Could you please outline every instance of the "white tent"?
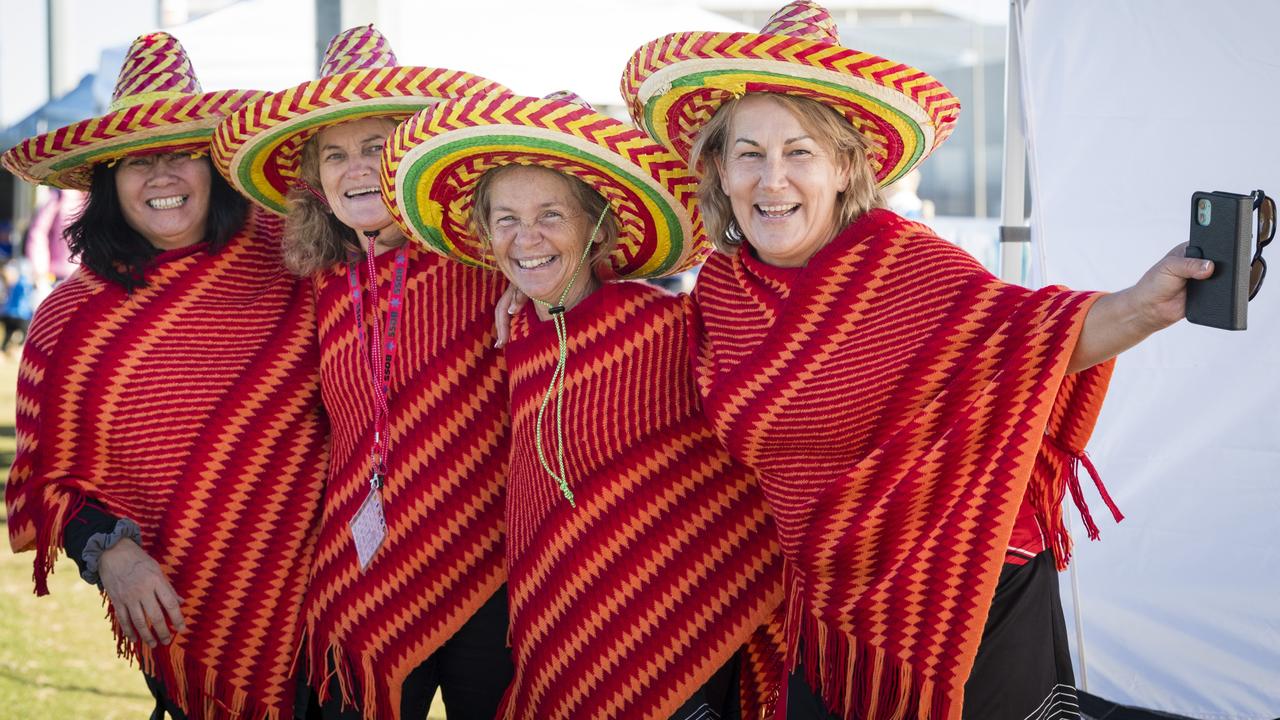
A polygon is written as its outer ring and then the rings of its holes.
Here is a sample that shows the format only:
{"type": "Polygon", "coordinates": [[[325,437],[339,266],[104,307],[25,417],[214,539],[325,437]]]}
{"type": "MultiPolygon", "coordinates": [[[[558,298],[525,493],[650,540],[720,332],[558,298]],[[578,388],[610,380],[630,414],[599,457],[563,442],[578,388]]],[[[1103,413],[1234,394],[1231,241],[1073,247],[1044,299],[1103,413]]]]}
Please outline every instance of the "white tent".
{"type": "MultiPolygon", "coordinates": [[[[1103,542],[1078,541],[1074,578],[1064,575],[1063,594],[1077,646],[1077,667],[1090,692],[1113,700],[1209,720],[1266,720],[1280,716],[1280,452],[1280,270],[1280,246],[1275,246],[1272,276],[1249,308],[1249,331],[1233,333],[1182,323],[1122,355],[1089,452],[1127,519],[1118,526],[1102,521],[1103,542]]],[[[1035,208],[1032,229],[1046,281],[1082,288],[1122,289],[1188,234],[1193,190],[1267,191],[1280,196],[1279,98],[1280,53],[1273,37],[1280,24],[1280,3],[1265,0],[1207,3],[1196,0],[1135,0],[1075,3],[1014,0],[1026,6],[1022,27],[1023,65],[1035,208]]]]}

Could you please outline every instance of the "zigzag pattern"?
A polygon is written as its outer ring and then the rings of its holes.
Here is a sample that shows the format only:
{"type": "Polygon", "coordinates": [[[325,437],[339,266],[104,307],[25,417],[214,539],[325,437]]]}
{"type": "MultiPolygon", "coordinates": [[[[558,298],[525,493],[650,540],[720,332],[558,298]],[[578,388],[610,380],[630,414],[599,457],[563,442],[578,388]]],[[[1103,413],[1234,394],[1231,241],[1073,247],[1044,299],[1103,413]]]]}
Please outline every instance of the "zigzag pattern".
{"type": "MultiPolygon", "coordinates": [[[[658,94],[676,94],[670,115],[647,119],[645,100],[639,95],[642,84],[655,72],[692,60],[722,60],[725,69],[739,69],[749,92],[784,92],[809,96],[838,109],[863,133],[882,146],[877,178],[885,182],[901,154],[903,142],[878,106],[856,95],[821,92],[798,82],[794,85],[759,76],[752,80],[751,61],[788,62],[800,67],[814,68],[849,78],[861,80],[894,91],[900,99],[881,93],[882,101],[915,104],[927,114],[935,133],[933,142],[912,165],[917,164],[952,133],[959,113],[959,101],[936,79],[909,66],[836,45],[777,34],[685,32],[669,35],[642,47],[631,57],[622,75],[621,91],[634,122],[686,159],[698,131],[733,93],[717,88],[681,86],[658,94]]],[[[909,167],[899,171],[894,178],[906,173],[909,167]]]]}
{"type": "MultiPolygon", "coordinates": [[[[701,416],[689,364],[688,301],[639,283],[607,283],[568,312],[568,365],[564,401],[565,461],[578,506],[570,507],[542,468],[534,444],[538,409],[557,361],[555,329],[534,319],[531,308],[516,318],[506,351],[510,366],[513,439],[506,505],[512,650],[517,672],[499,715],[510,719],[607,718],[667,718],[723,665],[773,611],[781,600],[781,565],[773,526],[752,475],[730,460],[701,416]]],[[[543,434],[555,433],[547,416],[543,434]]]]}
{"type": "Polygon", "coordinates": [[[278,263],[278,225],[255,220],[220,253],[181,253],[159,262],[148,275],[148,285],[130,295],[83,269],[56,289],[38,313],[25,352],[19,387],[19,451],[6,489],[14,549],[37,549],[37,588],[42,588],[70,508],[83,496],[99,499],[114,514],[140,523],[148,549],[182,597],[187,628],[169,648],[120,647],[165,684],[168,693],[192,718],[291,718],[295,687],[291,669],[301,635],[301,605],[326,464],[326,427],[321,413],[315,323],[308,285],[286,274],[278,263]]]}
{"type": "MultiPolygon", "coordinates": [[[[263,176],[252,181],[267,183],[278,197],[282,197],[298,177],[302,148],[321,126],[315,125],[288,135],[282,140],[273,140],[271,131],[282,124],[320,113],[332,114],[332,123],[361,117],[357,104],[378,100],[411,99],[401,104],[407,114],[441,99],[480,94],[508,94],[509,90],[497,83],[466,72],[435,68],[407,67],[387,67],[324,77],[264,97],[229,116],[215,129],[210,154],[215,164],[236,187],[262,203],[268,198],[263,189],[244,185],[236,170],[241,163],[266,165],[263,176]]],[[[386,114],[385,108],[374,114],[386,114]]]]}
{"type": "Polygon", "coordinates": [[[349,29],[339,33],[332,38],[326,49],[319,73],[320,77],[330,76],[355,70],[393,67],[399,64],[395,55],[385,36],[370,24],[349,29]]]}
{"type": "Polygon", "coordinates": [[[534,139],[525,147],[497,151],[487,148],[468,153],[428,180],[428,195],[446,209],[442,231],[467,263],[490,265],[482,239],[473,237],[468,228],[474,183],[488,170],[511,163],[540,165],[581,179],[604,196],[618,219],[621,233],[617,250],[611,256],[604,277],[639,277],[656,256],[675,260],[663,274],[678,272],[701,262],[708,247],[696,203],[697,184],[682,160],[634,128],[571,101],[512,96],[475,95],[464,100],[442,103],[417,113],[398,127],[385,148],[381,185],[396,222],[412,236],[422,238],[424,230],[409,223],[401,205],[417,198],[397,198],[396,178],[409,170],[400,163],[413,148],[438,136],[479,127],[500,127],[529,137],[529,130],[546,130],[597,146],[614,156],[577,153],[570,157],[539,149],[534,139]],[[673,211],[688,213],[692,217],[693,236],[680,241],[680,228],[671,228],[646,205],[642,190],[603,166],[602,160],[652,179],[681,205],[673,211]]]}
{"type": "Polygon", "coordinates": [[[960,718],[963,683],[968,678],[1018,507],[1031,495],[1061,496],[1068,475],[1036,460],[1060,445],[1079,454],[1096,418],[1110,369],[1104,365],[1063,383],[1064,368],[1092,295],[1051,288],[1037,292],[999,282],[962,251],[887,211],[873,210],[832,241],[833,250],[803,275],[763,264],[747,253],[711,258],[701,272],[696,295],[704,321],[698,380],[705,410],[734,457],[759,472],[791,568],[785,646],[793,667],[800,638],[807,679],[841,717],[880,720],[960,718]]]}
{"type": "Polygon", "coordinates": [[[837,25],[826,9],[810,0],[796,0],[784,6],[767,21],[760,34],[765,35],[780,35],[837,45],[839,41],[837,25]]]}
{"type": "Polygon", "coordinates": [[[129,97],[149,93],[162,92],[177,95],[201,95],[201,87],[186,53],[175,37],[163,32],[157,32],[138,37],[131,45],[127,53],[113,92],[111,105],[113,110],[129,105],[129,97]]]}
{"type": "Polygon", "coordinates": [[[93,164],[122,156],[131,152],[166,152],[206,148],[218,121],[242,105],[266,95],[258,91],[224,90],[200,95],[161,99],[132,106],[27,139],[5,152],[0,161],[11,172],[31,182],[85,190],[89,188],[93,164]],[[194,131],[200,132],[195,138],[185,137],[194,131]],[[63,169],[54,169],[64,165],[71,165],[63,169]]]}
{"type": "MultiPolygon", "coordinates": [[[[307,655],[312,683],[327,698],[331,670],[339,678],[343,697],[355,702],[367,718],[397,719],[401,686],[407,675],[452,636],[505,581],[502,498],[507,468],[508,423],[505,374],[501,355],[493,349],[493,308],[506,283],[495,274],[471,269],[410,245],[400,345],[394,357],[390,382],[389,452],[383,497],[389,537],[368,568],[361,573],[347,524],[368,494],[373,433],[373,407],[367,358],[361,357],[345,266],[316,277],[324,403],[332,425],[332,456],[313,570],[304,610],[308,629],[307,655]]],[[[379,257],[380,313],[385,317],[393,253],[379,257]]]]}

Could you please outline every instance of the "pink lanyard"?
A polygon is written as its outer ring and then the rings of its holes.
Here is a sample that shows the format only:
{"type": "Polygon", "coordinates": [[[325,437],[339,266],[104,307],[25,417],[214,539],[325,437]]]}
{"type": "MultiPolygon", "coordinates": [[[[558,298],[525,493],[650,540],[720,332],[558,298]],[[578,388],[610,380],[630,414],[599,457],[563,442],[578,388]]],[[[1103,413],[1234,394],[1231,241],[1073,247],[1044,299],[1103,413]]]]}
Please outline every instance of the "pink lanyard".
{"type": "Polygon", "coordinates": [[[402,313],[402,304],[407,266],[407,250],[405,245],[397,249],[394,260],[394,272],[384,338],[379,317],[378,277],[375,261],[374,241],[370,239],[367,257],[367,264],[369,279],[369,293],[372,305],[372,344],[368,341],[365,330],[363,295],[359,276],[360,253],[351,250],[348,254],[348,276],[350,295],[352,299],[359,347],[362,356],[368,362],[371,371],[374,400],[374,441],[372,451],[373,471],[369,482],[373,490],[381,489],[386,473],[389,415],[388,398],[392,361],[397,345],[396,341],[402,313]]]}

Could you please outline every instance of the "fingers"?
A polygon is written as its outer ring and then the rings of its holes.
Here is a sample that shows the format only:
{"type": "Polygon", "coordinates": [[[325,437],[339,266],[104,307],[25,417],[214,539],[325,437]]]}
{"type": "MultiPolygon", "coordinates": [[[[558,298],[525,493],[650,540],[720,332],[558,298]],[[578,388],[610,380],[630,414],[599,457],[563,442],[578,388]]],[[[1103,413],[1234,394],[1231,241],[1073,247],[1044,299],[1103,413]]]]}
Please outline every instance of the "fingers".
{"type": "Polygon", "coordinates": [[[168,621],[168,625],[178,634],[186,630],[185,619],[181,610],[181,600],[168,582],[166,581],[163,587],[157,591],[156,596],[168,621]]]}
{"type": "Polygon", "coordinates": [[[495,308],[495,325],[496,337],[495,348],[503,348],[510,338],[510,318],[520,311],[527,301],[527,297],[514,285],[509,285],[499,300],[495,308]]]}
{"type": "MultiPolygon", "coordinates": [[[[156,639],[151,629],[148,609],[144,606],[147,604],[146,599],[133,603],[130,609],[130,616],[138,639],[149,647],[155,648],[156,639]]],[[[154,597],[150,601],[154,606],[154,597]]],[[[158,607],[155,612],[158,616],[158,607]]]]}
{"type": "Polygon", "coordinates": [[[1173,257],[1166,257],[1165,263],[1166,269],[1174,276],[1185,279],[1206,279],[1212,275],[1214,267],[1213,261],[1197,258],[1173,257]]]}

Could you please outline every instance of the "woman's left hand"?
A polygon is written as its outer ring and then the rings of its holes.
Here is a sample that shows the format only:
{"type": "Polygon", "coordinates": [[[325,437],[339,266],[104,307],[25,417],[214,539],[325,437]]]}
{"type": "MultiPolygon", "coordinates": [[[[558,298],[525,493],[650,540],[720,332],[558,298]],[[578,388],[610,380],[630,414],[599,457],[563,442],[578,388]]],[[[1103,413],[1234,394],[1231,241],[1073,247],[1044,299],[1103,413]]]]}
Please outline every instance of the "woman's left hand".
{"type": "Polygon", "coordinates": [[[1185,317],[1187,280],[1209,278],[1213,272],[1213,263],[1208,260],[1184,257],[1187,242],[1174,248],[1144,274],[1135,285],[1122,291],[1101,297],[1091,307],[1068,365],[1068,372],[1078,372],[1105,361],[1136,345],[1150,335],[1175,323],[1185,317]]]}

